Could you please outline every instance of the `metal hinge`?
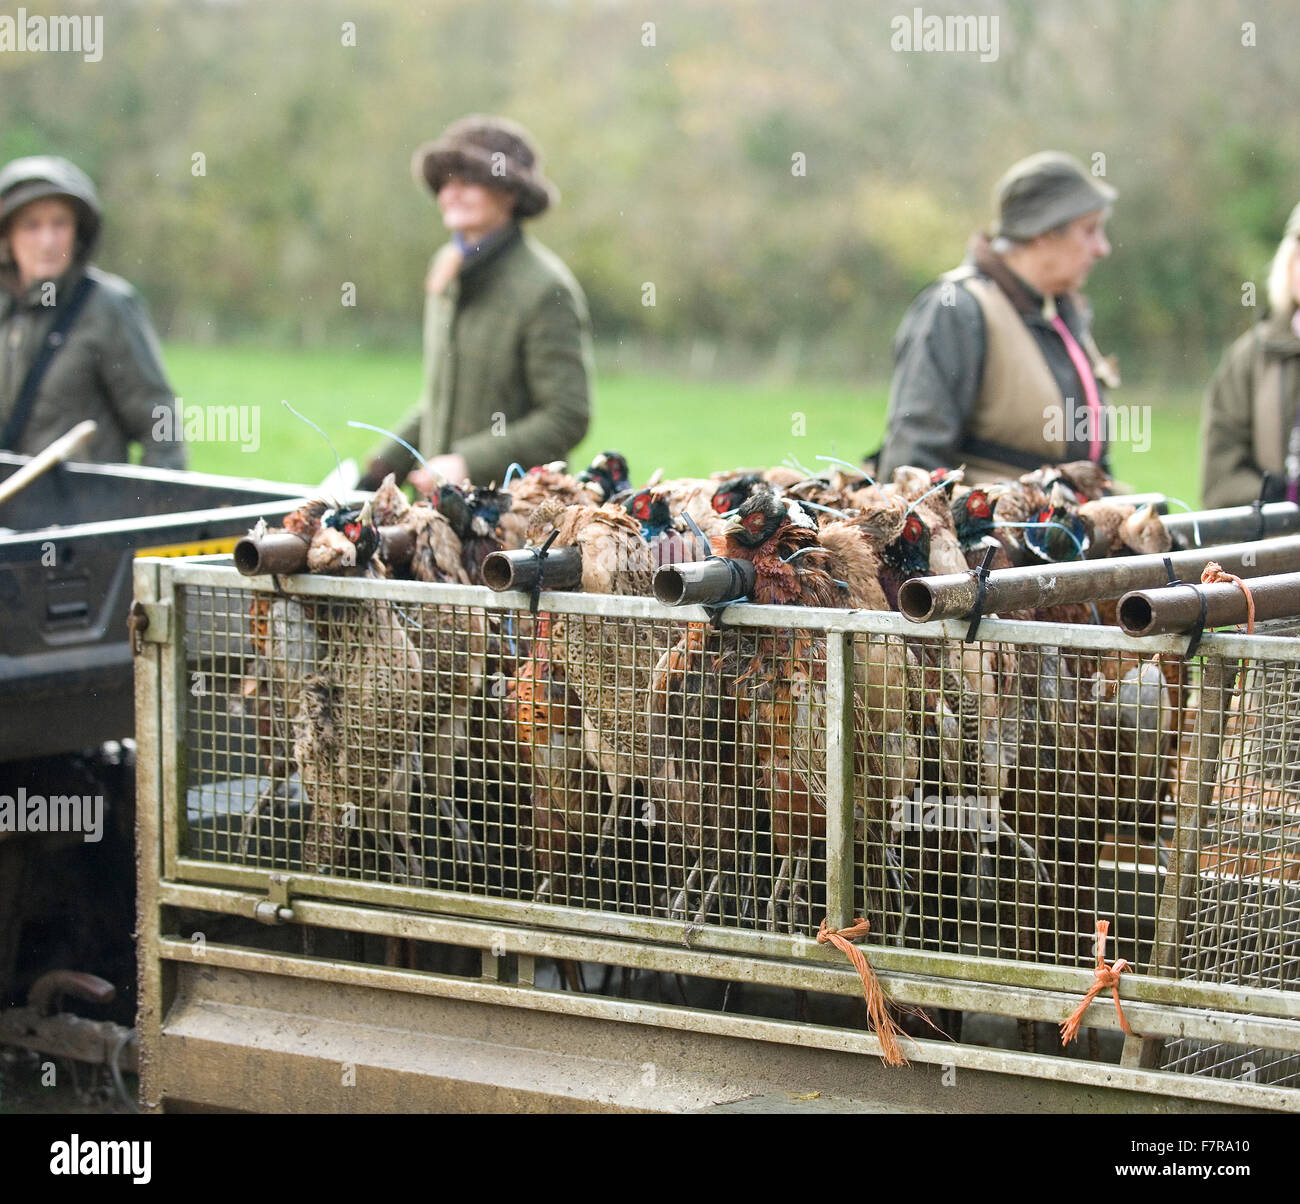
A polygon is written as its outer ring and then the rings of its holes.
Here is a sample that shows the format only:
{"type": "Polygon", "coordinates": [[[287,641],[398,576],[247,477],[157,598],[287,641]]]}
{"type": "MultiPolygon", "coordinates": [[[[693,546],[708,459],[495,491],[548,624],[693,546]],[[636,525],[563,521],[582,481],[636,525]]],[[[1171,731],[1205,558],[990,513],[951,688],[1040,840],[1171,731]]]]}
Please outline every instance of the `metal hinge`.
{"type": "Polygon", "coordinates": [[[133,655],[140,655],[145,642],[161,644],[169,643],[171,627],[171,605],[165,602],[144,603],[136,599],[128,612],[127,626],[133,655]]]}
{"type": "Polygon", "coordinates": [[[291,876],[283,874],[270,874],[268,881],[268,899],[255,901],[252,918],[267,925],[281,924],[293,919],[294,914],[289,899],[291,876]]]}

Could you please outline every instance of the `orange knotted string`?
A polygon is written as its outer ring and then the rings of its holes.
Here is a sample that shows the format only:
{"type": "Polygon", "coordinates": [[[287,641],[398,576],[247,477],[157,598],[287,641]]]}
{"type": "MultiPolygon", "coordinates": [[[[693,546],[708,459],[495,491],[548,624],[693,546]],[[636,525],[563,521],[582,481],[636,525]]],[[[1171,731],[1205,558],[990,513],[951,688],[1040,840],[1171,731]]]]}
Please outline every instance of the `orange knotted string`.
{"type": "Polygon", "coordinates": [[[889,1014],[886,995],[864,953],[850,942],[854,939],[867,935],[870,930],[869,922],[861,917],[851,926],[838,930],[829,930],[826,917],[822,919],[816,938],[819,944],[831,943],[849,958],[857,971],[862,982],[870,1021],[881,1043],[883,1059],[888,1066],[908,1065],[897,1040],[901,1033],[889,1014]]]}
{"type": "Polygon", "coordinates": [[[1097,963],[1094,982],[1072,1014],[1061,1025],[1062,1045],[1067,1045],[1077,1037],[1083,1015],[1097,996],[1104,990],[1111,990],[1121,1028],[1129,1037],[1140,1037],[1129,1026],[1121,1005],[1118,987],[1121,974],[1130,967],[1126,959],[1119,959],[1112,965],[1106,964],[1105,953],[1110,921],[1097,920],[1097,963]]]}
{"type": "Polygon", "coordinates": [[[1253,634],[1255,622],[1255,604],[1252,592],[1247,583],[1240,577],[1225,571],[1218,563],[1211,561],[1206,564],[1201,577],[1202,584],[1236,584],[1245,595],[1248,613],[1247,628],[1247,634],[1253,634]]]}

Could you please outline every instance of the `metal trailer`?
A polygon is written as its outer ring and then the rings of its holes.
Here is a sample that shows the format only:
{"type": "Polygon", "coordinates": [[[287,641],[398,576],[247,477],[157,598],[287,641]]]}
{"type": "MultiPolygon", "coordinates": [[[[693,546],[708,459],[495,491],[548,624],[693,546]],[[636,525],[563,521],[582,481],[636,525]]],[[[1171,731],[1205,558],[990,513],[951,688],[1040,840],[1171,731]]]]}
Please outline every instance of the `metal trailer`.
{"type": "Polygon", "coordinates": [[[911,624],[892,614],[731,605],[717,612],[631,597],[514,593],[371,579],[241,577],[224,563],[138,561],[134,589],[148,619],[136,663],[141,1093],[148,1108],[276,1111],[473,1110],[1300,1111],[1300,638],[1207,634],[1190,658],[1186,637],[1127,638],[1115,628],[984,620],[970,643],[964,621],[911,624]],[[862,948],[895,1003],[928,1012],[950,1035],[907,1021],[906,1067],[886,1066],[862,1008],[862,984],[843,954],[816,939],[820,919],[841,930],[865,912],[873,927],[862,948]],[[1110,921],[1109,956],[1128,959],[1118,988],[1133,1035],[1124,1037],[1108,990],[1086,1009],[1084,1039],[1040,1052],[1043,1030],[1070,1015],[1093,983],[1099,919],[1110,921]],[[669,696],[694,699],[686,721],[668,724],[669,696]],[[773,766],[800,766],[797,793],[773,766]]]}
{"type": "MultiPolygon", "coordinates": [[[[227,550],[262,516],[275,523],[301,502],[303,486],[130,465],[63,464],[48,472],[0,507],[0,598],[6,613],[0,632],[0,705],[7,719],[0,727],[0,762],[70,752],[132,735],[132,663],[126,624],[132,589],[131,564],[137,554],[176,555],[227,550]]],[[[0,451],[0,482],[15,473],[30,458],[0,451]]]]}
{"type": "MultiPolygon", "coordinates": [[[[0,715],[0,807],[34,795],[66,798],[73,794],[98,796],[105,812],[100,842],[86,845],[78,833],[0,830],[0,1002],[20,1005],[0,1010],[0,1042],[130,1069],[135,1054],[128,1025],[134,1014],[135,969],[132,942],[134,797],[129,746],[105,755],[91,751],[134,734],[133,661],[127,626],[135,556],[183,555],[229,549],[260,517],[274,523],[300,504],[304,486],[136,466],[59,464],[0,506],[0,715]],[[96,1021],[60,1011],[62,996],[80,996],[96,1021]]],[[[0,481],[9,479],[29,458],[0,451],[0,481]]]]}

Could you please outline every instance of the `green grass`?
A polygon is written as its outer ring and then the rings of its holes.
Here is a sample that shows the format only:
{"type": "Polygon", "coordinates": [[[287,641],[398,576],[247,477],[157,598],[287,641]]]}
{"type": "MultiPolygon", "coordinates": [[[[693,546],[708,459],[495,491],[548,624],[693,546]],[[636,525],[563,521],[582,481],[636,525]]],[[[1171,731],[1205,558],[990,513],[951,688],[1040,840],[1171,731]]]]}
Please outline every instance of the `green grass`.
{"type": "MultiPolygon", "coordinates": [[[[812,468],[817,454],[834,454],[854,462],[880,444],[886,409],[887,385],[775,385],[603,372],[597,378],[595,419],[571,461],[584,464],[599,450],[617,448],[628,456],[635,478],[643,479],[660,466],[670,475],[697,475],[742,465],[771,465],[791,455],[812,468]]],[[[318,435],[280,406],[284,398],[324,428],[342,456],[363,461],[378,437],[346,426],[349,418],[391,428],[400,420],[419,392],[419,356],[333,348],[307,351],[169,344],[164,351],[173,385],[188,406],[256,406],[260,424],[258,449],[244,452],[237,441],[192,443],[191,466],[202,471],[311,483],[321,480],[333,466],[333,456],[318,435]]],[[[1126,387],[1114,400],[1130,406],[1150,406],[1151,448],[1144,453],[1123,445],[1113,452],[1117,476],[1137,490],[1160,490],[1195,504],[1199,501],[1198,389],[1186,387],[1167,391],[1126,387]]]]}
{"type": "Polygon", "coordinates": [[[312,351],[168,344],[163,350],[171,384],[187,406],[251,406],[259,424],[258,447],[245,451],[236,440],[190,443],[190,467],[201,471],[306,483],[320,482],[334,467],[333,455],[321,437],[280,405],[283,398],[323,428],[343,458],[354,457],[360,462],[379,437],[347,427],[349,419],[385,426],[395,425],[418,395],[419,357],[334,349],[312,351]]]}

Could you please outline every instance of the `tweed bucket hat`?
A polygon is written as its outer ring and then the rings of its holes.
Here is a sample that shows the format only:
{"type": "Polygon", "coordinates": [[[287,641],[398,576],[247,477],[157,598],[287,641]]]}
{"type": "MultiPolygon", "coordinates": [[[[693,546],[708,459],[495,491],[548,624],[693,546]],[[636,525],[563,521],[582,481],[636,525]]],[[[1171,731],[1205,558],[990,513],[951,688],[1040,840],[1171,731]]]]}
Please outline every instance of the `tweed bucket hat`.
{"type": "Polygon", "coordinates": [[[998,214],[993,233],[1018,241],[1026,241],[1084,215],[1110,206],[1118,196],[1116,190],[1102,181],[1091,177],[1079,161],[1063,152],[1045,151],[1028,157],[1014,164],[1003,176],[995,188],[995,206],[998,214]]]}
{"type": "Polygon", "coordinates": [[[436,194],[452,175],[478,184],[507,189],[516,195],[515,217],[520,219],[538,216],[559,199],[558,189],[541,172],[539,152],[529,133],[521,126],[507,119],[471,114],[451,124],[437,140],[426,143],[416,150],[412,162],[413,176],[436,194]]]}

